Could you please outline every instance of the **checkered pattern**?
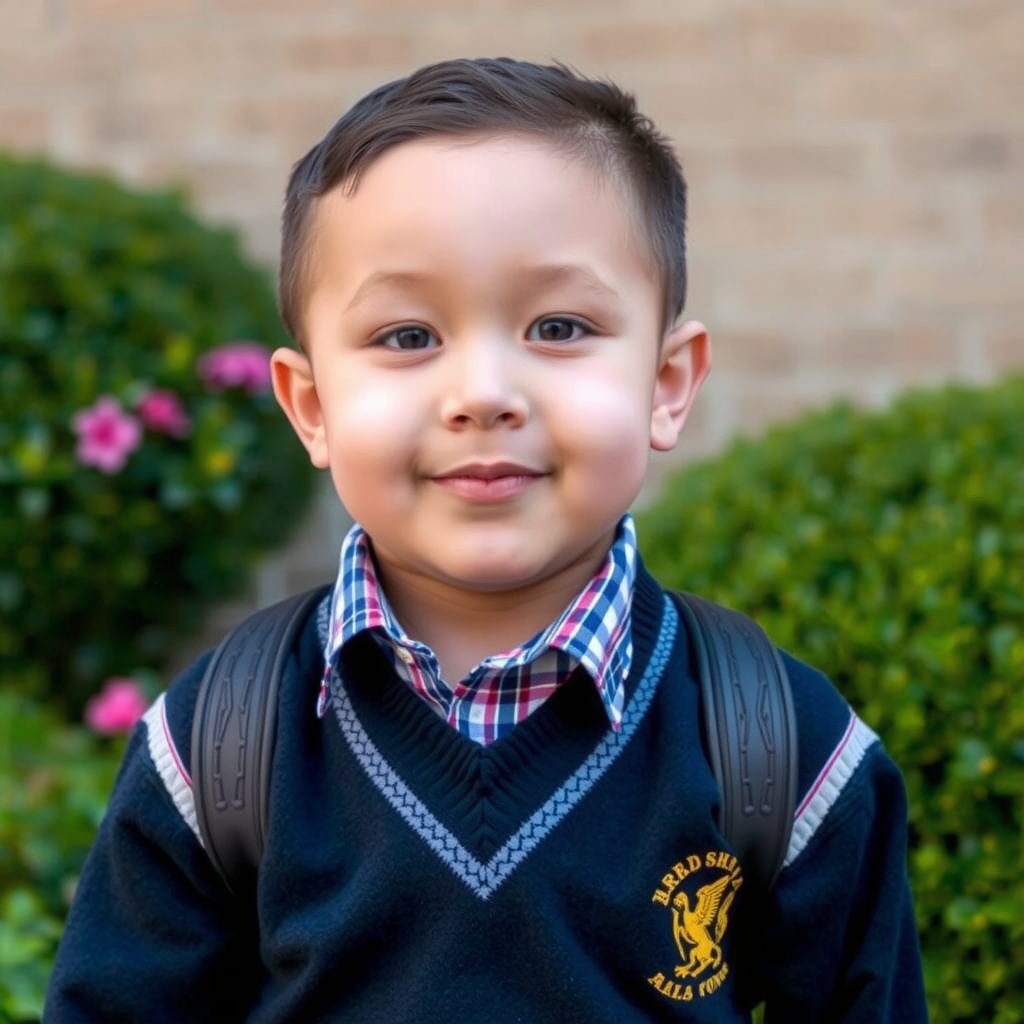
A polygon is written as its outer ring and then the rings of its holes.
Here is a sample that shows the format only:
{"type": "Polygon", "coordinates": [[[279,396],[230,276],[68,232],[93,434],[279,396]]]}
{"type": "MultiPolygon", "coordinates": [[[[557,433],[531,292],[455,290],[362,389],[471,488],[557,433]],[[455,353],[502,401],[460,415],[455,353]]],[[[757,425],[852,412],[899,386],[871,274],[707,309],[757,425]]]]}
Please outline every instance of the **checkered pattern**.
{"type": "Polygon", "coordinates": [[[462,735],[486,745],[501,737],[540,706],[577,667],[582,666],[593,681],[614,730],[621,729],[625,681],[632,658],[630,611],[637,559],[635,526],[628,514],[620,522],[606,561],[588,584],[553,623],[522,646],[486,658],[454,686],[442,678],[437,658],[428,646],[410,638],[397,621],[376,578],[369,536],[357,525],[351,529],[342,545],[338,575],[331,601],[330,626],[325,651],[326,670],[317,708],[321,717],[326,710],[329,678],[340,649],[356,635],[368,629],[388,656],[397,674],[462,735]]]}

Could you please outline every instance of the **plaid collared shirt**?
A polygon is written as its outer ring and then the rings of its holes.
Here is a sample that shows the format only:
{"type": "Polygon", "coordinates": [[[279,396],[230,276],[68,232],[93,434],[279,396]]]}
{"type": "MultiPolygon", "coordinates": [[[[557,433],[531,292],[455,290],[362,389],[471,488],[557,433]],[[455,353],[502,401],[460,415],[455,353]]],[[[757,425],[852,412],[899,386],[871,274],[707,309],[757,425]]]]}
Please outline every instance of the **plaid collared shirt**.
{"type": "Polygon", "coordinates": [[[398,622],[378,582],[372,558],[369,536],[357,525],[349,531],[342,546],[336,583],[332,595],[325,655],[326,669],[318,703],[318,714],[324,714],[329,679],[341,648],[356,635],[369,629],[390,660],[397,674],[424,700],[464,736],[485,745],[501,737],[540,706],[577,667],[582,665],[593,681],[614,730],[621,727],[625,680],[632,660],[631,606],[637,559],[636,536],[632,517],[626,514],[620,522],[606,561],[588,584],[553,623],[523,645],[485,659],[454,686],[442,678],[437,658],[428,646],[409,637],[398,622]]]}

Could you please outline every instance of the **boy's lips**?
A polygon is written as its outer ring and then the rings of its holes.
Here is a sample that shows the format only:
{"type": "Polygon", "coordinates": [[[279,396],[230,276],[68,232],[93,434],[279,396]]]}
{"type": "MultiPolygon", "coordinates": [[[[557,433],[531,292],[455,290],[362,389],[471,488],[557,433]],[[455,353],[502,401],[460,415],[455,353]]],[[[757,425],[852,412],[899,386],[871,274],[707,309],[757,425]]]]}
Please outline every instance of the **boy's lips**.
{"type": "Polygon", "coordinates": [[[467,463],[433,476],[432,480],[446,491],[468,500],[478,502],[502,501],[519,495],[548,474],[521,464],[503,461],[490,463],[479,462],[467,463]]]}

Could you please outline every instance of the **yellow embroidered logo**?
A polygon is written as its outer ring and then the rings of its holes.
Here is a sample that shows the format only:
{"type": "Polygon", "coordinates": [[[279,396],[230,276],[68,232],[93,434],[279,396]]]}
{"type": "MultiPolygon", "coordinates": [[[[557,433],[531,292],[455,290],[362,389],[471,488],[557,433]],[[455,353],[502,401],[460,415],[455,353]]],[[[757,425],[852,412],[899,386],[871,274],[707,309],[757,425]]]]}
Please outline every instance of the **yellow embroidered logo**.
{"type": "Polygon", "coordinates": [[[659,886],[652,895],[652,901],[668,909],[671,914],[672,933],[681,962],[664,971],[658,971],[646,980],[659,992],[672,1000],[687,1001],[708,996],[720,988],[728,974],[728,965],[723,959],[721,944],[728,926],[728,913],[736,894],[743,882],[741,869],[735,855],[720,851],[710,851],[701,856],[694,854],[677,863],[662,878],[659,886]]]}

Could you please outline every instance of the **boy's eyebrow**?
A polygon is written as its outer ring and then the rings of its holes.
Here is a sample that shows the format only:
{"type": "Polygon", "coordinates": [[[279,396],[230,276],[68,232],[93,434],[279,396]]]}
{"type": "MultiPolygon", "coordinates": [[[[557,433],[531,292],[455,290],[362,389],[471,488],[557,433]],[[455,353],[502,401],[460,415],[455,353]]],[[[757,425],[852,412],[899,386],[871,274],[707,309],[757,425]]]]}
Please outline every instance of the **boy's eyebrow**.
{"type": "Polygon", "coordinates": [[[560,263],[558,264],[546,264],[531,268],[524,273],[524,277],[541,285],[551,286],[566,283],[577,283],[583,285],[589,291],[605,298],[620,299],[619,293],[600,277],[595,270],[583,263],[560,263]]]}
{"type": "MultiPolygon", "coordinates": [[[[528,268],[521,275],[525,283],[533,287],[544,286],[550,287],[566,283],[579,283],[589,291],[603,298],[620,299],[619,293],[607,283],[591,267],[581,263],[559,263],[555,264],[543,264],[528,268]]],[[[345,309],[345,313],[350,312],[376,290],[389,287],[399,288],[420,287],[430,282],[433,276],[429,272],[411,271],[376,271],[361,282],[345,309]]]]}
{"type": "Polygon", "coordinates": [[[344,311],[347,314],[366,299],[371,293],[379,289],[389,287],[408,287],[421,286],[428,281],[431,275],[415,271],[375,271],[360,283],[344,311]]]}

